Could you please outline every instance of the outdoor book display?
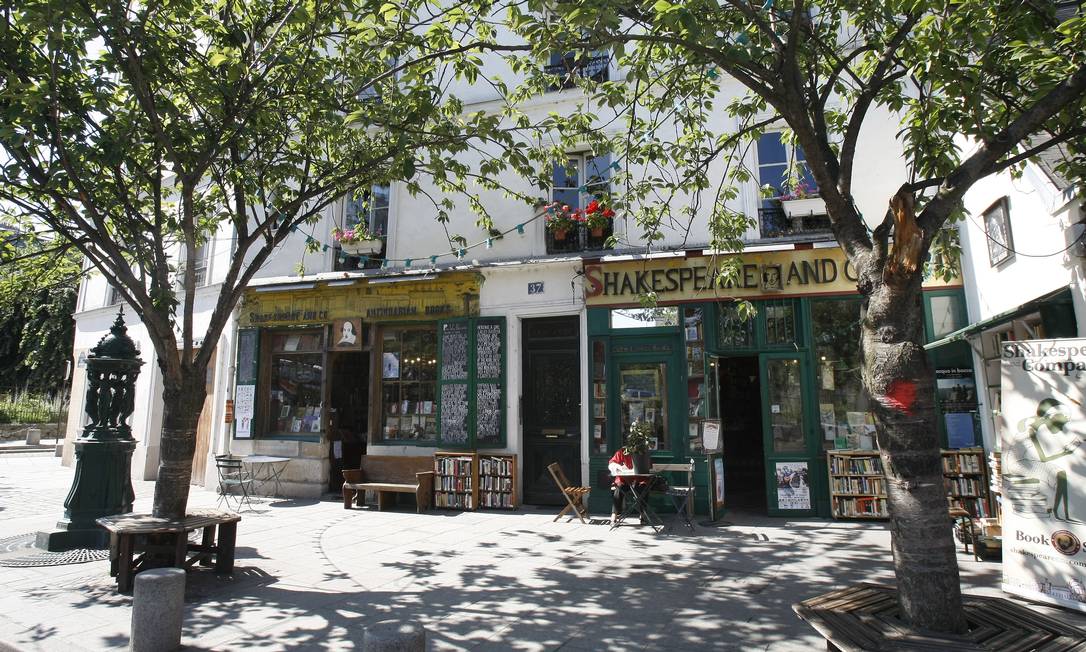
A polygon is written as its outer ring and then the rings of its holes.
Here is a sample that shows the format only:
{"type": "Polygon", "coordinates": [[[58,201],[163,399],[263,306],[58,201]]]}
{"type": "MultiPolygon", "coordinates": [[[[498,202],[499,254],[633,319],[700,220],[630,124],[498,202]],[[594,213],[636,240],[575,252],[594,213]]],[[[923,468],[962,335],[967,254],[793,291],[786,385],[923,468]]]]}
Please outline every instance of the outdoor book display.
{"type": "Polygon", "coordinates": [[[476,469],[478,458],[476,453],[435,453],[434,458],[435,479],[434,486],[434,506],[440,508],[475,510],[478,504],[476,469]]]}
{"type": "Polygon", "coordinates": [[[700,453],[703,449],[701,432],[702,424],[707,413],[705,378],[705,349],[702,319],[702,308],[684,308],[683,315],[685,349],[687,368],[687,392],[689,404],[688,413],[688,446],[691,453],[700,453]]]}
{"type": "Polygon", "coordinates": [[[974,518],[989,518],[993,515],[989,499],[987,471],[985,461],[985,454],[982,448],[966,448],[954,450],[942,450],[942,459],[944,482],[947,490],[949,507],[965,509],[974,518]]]}
{"type": "Polygon", "coordinates": [[[462,453],[440,452],[434,455],[435,480],[434,487],[434,505],[439,508],[465,510],[473,510],[481,508],[516,509],[518,503],[516,493],[517,480],[516,473],[516,455],[467,452],[462,453]]]}
{"type": "Polygon", "coordinates": [[[828,460],[832,514],[834,518],[884,519],[888,517],[887,509],[885,480],[878,451],[858,450],[835,450],[827,452],[828,460]]]}

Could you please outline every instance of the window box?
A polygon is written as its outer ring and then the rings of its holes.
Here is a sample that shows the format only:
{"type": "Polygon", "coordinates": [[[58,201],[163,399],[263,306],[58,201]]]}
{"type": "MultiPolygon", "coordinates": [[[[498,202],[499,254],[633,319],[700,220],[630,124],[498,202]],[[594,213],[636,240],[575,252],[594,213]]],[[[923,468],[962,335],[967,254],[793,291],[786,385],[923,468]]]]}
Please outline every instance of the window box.
{"type": "Polygon", "coordinates": [[[825,201],[819,197],[810,197],[801,199],[781,200],[782,207],[786,216],[790,218],[803,217],[814,215],[822,215],[826,214],[825,201]]]}
{"type": "Polygon", "coordinates": [[[381,239],[376,238],[374,239],[362,240],[352,243],[339,242],[340,247],[345,254],[355,256],[363,255],[380,252],[383,244],[381,239]]]}

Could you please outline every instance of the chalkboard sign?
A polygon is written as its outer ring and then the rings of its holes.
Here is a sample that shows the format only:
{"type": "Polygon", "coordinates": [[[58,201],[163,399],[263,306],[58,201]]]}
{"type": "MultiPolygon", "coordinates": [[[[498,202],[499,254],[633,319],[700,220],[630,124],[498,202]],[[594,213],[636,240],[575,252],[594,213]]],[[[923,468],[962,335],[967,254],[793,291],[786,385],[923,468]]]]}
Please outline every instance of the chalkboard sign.
{"type": "Polygon", "coordinates": [[[468,324],[464,322],[452,322],[443,324],[441,347],[441,380],[464,380],[468,379],[469,357],[468,339],[469,335],[468,324]]]}
{"type": "Polygon", "coordinates": [[[476,441],[481,444],[496,444],[501,442],[502,426],[502,390],[500,385],[496,383],[479,383],[476,387],[476,441]]]}
{"type": "Polygon", "coordinates": [[[442,386],[441,391],[440,435],[443,442],[451,444],[466,444],[469,436],[468,427],[469,404],[468,399],[468,386],[464,383],[450,383],[442,386]]]}
{"type": "Polygon", "coordinates": [[[238,330],[237,357],[237,385],[253,385],[257,384],[259,330],[255,329],[238,330]]]}
{"type": "Polygon", "coordinates": [[[502,323],[478,323],[476,327],[476,378],[500,378],[502,369],[502,323]]]}

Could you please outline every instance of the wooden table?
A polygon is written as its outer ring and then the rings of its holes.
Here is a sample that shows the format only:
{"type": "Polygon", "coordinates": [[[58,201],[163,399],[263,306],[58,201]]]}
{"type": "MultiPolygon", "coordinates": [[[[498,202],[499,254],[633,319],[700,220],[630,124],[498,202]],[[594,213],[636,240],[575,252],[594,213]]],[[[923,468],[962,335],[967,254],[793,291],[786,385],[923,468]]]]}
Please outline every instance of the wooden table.
{"type": "Polygon", "coordinates": [[[96,522],[110,533],[110,575],[117,578],[118,591],[131,592],[134,575],[145,568],[149,553],[159,553],[156,558],[169,557],[173,567],[187,569],[198,563],[205,566],[213,565],[216,574],[228,574],[233,571],[237,524],[242,518],[234,512],[211,509],[195,509],[181,519],[165,519],[146,514],[128,514],[99,518],[96,522]],[[203,529],[201,543],[193,544],[188,543],[188,532],[203,529]]]}
{"type": "Polygon", "coordinates": [[[828,650],[849,652],[865,650],[889,651],[986,650],[1002,652],[1051,651],[1086,651],[1086,632],[1010,600],[994,596],[963,595],[963,606],[969,631],[962,635],[939,634],[914,628],[901,620],[896,588],[872,583],[862,583],[806,600],[793,606],[794,611],[826,638],[828,650]]]}

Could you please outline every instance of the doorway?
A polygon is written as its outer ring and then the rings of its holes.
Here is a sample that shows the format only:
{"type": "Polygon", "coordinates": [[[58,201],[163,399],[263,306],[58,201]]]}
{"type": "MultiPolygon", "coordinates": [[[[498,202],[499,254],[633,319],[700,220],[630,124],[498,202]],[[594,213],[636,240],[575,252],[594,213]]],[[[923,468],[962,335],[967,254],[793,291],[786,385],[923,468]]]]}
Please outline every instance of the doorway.
{"type": "Polygon", "coordinates": [[[767,510],[766,494],[767,490],[759,361],[757,356],[721,358],[717,366],[725,474],[725,493],[728,507],[744,511],[754,511],[765,514],[767,510]]]}
{"type": "Polygon", "coordinates": [[[557,462],[567,477],[577,484],[581,474],[581,443],[580,420],[581,405],[579,333],[581,325],[577,316],[524,319],[522,342],[522,391],[524,503],[538,505],[565,505],[565,500],[547,471],[548,464],[557,462]]]}
{"type": "Polygon", "coordinates": [[[336,352],[331,354],[331,365],[328,428],[330,471],[328,491],[339,494],[343,482],[342,471],[346,469],[356,469],[360,467],[361,458],[365,453],[368,433],[369,359],[369,352],[336,352]]]}

